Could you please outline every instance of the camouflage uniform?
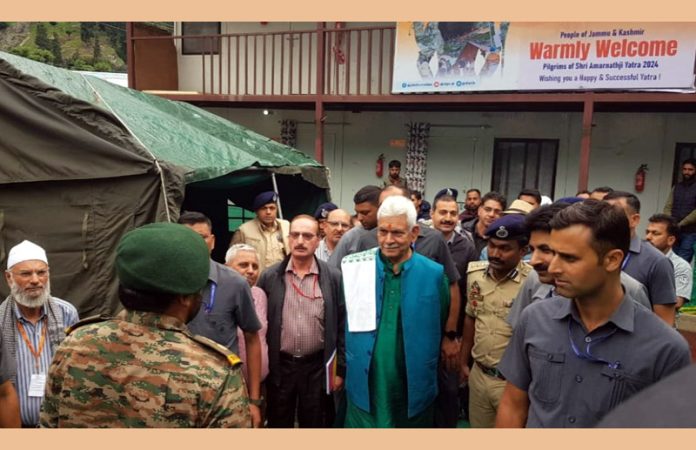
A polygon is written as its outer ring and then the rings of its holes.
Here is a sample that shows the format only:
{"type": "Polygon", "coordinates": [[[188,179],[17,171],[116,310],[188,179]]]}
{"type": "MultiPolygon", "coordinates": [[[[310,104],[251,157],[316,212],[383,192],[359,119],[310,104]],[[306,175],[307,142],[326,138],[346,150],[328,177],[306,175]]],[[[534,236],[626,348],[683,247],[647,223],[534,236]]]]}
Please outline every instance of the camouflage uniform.
{"type": "Polygon", "coordinates": [[[422,78],[432,78],[433,74],[429,66],[429,62],[435,53],[441,53],[443,44],[443,40],[438,27],[438,22],[413,22],[414,37],[419,49],[417,64],[418,71],[422,78]]]}
{"type": "Polygon", "coordinates": [[[208,339],[192,335],[182,321],[170,316],[140,311],[124,310],[114,319],[92,318],[76,324],[57,351],[49,370],[45,396],[40,421],[43,427],[251,427],[247,391],[242,377],[239,359],[225,348],[208,339]]]}

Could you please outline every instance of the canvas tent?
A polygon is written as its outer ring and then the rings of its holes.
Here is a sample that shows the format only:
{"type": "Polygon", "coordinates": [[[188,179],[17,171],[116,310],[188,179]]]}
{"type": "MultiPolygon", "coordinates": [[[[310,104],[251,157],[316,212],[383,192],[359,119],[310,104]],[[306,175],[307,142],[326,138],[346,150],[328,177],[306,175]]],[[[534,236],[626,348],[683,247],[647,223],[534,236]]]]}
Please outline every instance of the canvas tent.
{"type": "MultiPolygon", "coordinates": [[[[223,254],[230,237],[227,227],[227,201],[248,208],[256,192],[274,189],[271,176],[275,175],[285,215],[311,211],[328,197],[327,169],[306,155],[189,104],[174,102],[117,86],[93,77],[53,67],[0,52],[0,263],[4,270],[9,249],[23,239],[33,240],[47,249],[51,268],[51,288],[54,295],[68,299],[78,307],[82,316],[114,312],[119,308],[113,262],[116,245],[123,234],[133,228],[153,221],[176,220],[182,207],[204,212],[213,219],[219,252],[223,254]]],[[[8,287],[0,282],[0,295],[7,295],[8,287]]]]}

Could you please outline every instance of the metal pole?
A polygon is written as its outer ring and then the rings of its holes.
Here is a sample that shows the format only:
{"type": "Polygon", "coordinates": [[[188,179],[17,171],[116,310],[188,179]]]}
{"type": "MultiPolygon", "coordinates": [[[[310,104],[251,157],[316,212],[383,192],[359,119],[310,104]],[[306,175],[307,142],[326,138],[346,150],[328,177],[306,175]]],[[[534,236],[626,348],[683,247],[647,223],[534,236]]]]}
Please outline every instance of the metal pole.
{"type": "Polygon", "coordinates": [[[275,173],[272,172],[271,175],[273,187],[274,192],[275,192],[278,199],[277,205],[278,209],[278,215],[279,219],[283,220],[283,215],[281,205],[280,197],[278,189],[277,184],[275,173]]]}
{"type": "Polygon", "coordinates": [[[588,189],[591,143],[591,141],[594,102],[592,94],[588,92],[585,96],[583,107],[583,118],[580,156],[579,167],[578,190],[584,190],[588,189]]]}

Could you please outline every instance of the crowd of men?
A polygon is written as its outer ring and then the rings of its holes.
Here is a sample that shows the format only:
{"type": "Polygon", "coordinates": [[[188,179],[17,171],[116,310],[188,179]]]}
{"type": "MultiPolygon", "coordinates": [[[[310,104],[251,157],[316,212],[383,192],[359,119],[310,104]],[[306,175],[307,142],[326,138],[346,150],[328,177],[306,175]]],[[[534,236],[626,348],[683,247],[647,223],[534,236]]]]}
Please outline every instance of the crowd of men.
{"type": "MultiPolygon", "coordinates": [[[[654,400],[671,374],[693,371],[688,344],[675,328],[675,313],[693,298],[693,243],[696,238],[696,161],[688,159],[663,211],[648,218],[645,240],[638,235],[642,208],[636,195],[603,187],[552,202],[535,189],[524,189],[510,204],[501,193],[468,189],[460,212],[457,189],[440,189],[431,205],[400,176],[400,164],[393,160],[384,186],[364,186],[353,195],[355,216],[331,203],[322,204],[312,215],[301,214],[288,221],[278,218],[278,194],[263,192],[254,199],[255,218],[237,229],[222,265],[209,257],[216,244],[209,218],[198,212],[182,212],[177,223],[153,223],[128,232],[117,246],[115,260],[122,311],[116,315],[79,319],[74,305],[51,295],[49,262],[44,248],[25,240],[9,250],[5,275],[11,293],[0,306],[0,427],[245,427],[302,428],[455,427],[462,417],[474,427],[575,427],[647,425],[633,420],[620,405],[630,398],[634,409],[654,400]]],[[[662,406],[674,416],[687,415],[677,402],[662,406]]]]}

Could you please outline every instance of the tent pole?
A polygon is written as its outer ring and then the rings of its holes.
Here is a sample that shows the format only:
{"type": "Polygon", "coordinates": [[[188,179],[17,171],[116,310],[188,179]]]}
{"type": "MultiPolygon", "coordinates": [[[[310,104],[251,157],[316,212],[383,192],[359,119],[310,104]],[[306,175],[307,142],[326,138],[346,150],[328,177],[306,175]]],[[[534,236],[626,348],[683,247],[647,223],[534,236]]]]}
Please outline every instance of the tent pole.
{"type": "Polygon", "coordinates": [[[278,199],[277,205],[278,207],[278,216],[281,220],[283,219],[283,215],[282,211],[280,198],[278,190],[276,178],[275,173],[271,173],[272,181],[273,185],[273,189],[278,199]]]}

